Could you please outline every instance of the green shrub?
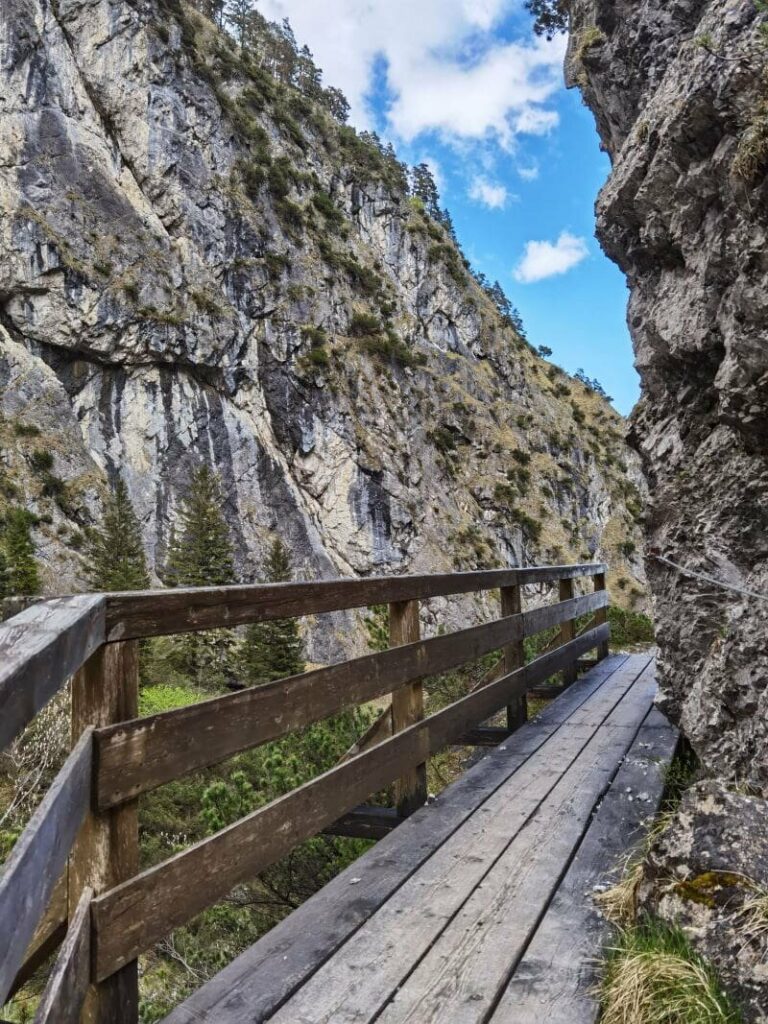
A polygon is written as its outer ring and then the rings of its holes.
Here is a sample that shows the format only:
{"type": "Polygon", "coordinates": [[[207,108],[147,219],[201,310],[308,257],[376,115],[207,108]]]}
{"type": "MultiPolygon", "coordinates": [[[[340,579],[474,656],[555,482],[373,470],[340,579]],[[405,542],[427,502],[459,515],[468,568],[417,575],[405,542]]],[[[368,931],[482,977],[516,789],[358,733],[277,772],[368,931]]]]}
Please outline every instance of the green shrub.
{"type": "Polygon", "coordinates": [[[611,643],[618,646],[645,643],[651,644],[655,641],[653,622],[648,616],[642,613],[611,606],[608,611],[608,620],[611,626],[611,643]]]}
{"type": "Polygon", "coordinates": [[[35,425],[16,420],[14,423],[14,433],[20,437],[38,437],[41,433],[40,429],[35,425]]]}
{"type": "Polygon", "coordinates": [[[47,473],[53,468],[54,462],[54,457],[52,452],[47,449],[35,449],[31,454],[29,458],[30,465],[35,472],[40,473],[47,473]]]}
{"type": "Polygon", "coordinates": [[[342,212],[335,204],[329,194],[321,191],[315,191],[311,200],[313,206],[321,213],[329,227],[333,229],[339,228],[344,223],[344,216],[342,212]]]}
{"type": "Polygon", "coordinates": [[[348,331],[350,336],[359,338],[376,336],[382,331],[382,325],[378,317],[367,313],[354,313],[350,320],[348,331]]]}

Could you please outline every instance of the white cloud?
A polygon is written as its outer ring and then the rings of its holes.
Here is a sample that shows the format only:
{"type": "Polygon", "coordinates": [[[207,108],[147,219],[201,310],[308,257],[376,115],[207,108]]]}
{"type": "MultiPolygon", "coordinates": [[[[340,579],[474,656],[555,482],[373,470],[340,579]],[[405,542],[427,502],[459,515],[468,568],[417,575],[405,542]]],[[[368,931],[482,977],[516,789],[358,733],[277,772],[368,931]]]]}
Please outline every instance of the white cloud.
{"type": "Polygon", "coordinates": [[[494,138],[510,150],[517,134],[547,134],[557,123],[557,114],[545,105],[560,87],[564,40],[532,39],[527,43],[500,41],[493,31],[518,5],[516,0],[419,0],[418,8],[409,0],[259,0],[259,11],[273,21],[289,17],[299,42],[310,45],[328,83],[342,88],[351,104],[353,124],[369,127],[372,119],[368,101],[374,67],[385,68],[390,99],[387,114],[393,132],[409,143],[425,132],[436,131],[451,140],[494,138]]]}
{"type": "Polygon", "coordinates": [[[539,167],[535,163],[527,166],[518,166],[517,172],[522,179],[526,181],[531,181],[536,180],[539,176],[539,167]]]}
{"type": "Polygon", "coordinates": [[[468,193],[470,198],[492,209],[503,209],[510,197],[506,187],[502,184],[493,182],[483,176],[476,176],[472,182],[468,193]]]}
{"type": "Polygon", "coordinates": [[[513,272],[515,279],[522,283],[530,283],[565,273],[583,261],[589,254],[586,240],[563,231],[555,243],[544,241],[528,241],[523,257],[513,272]]]}

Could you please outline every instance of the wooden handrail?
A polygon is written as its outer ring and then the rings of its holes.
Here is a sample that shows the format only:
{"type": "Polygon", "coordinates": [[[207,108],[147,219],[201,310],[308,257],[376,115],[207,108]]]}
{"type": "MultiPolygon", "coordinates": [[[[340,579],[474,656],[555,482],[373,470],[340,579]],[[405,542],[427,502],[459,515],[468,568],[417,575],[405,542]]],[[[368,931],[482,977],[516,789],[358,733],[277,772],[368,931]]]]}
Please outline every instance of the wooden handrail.
{"type": "Polygon", "coordinates": [[[123,593],[107,595],[107,641],[112,641],[242,625],[258,621],[297,617],[405,601],[457,595],[509,586],[518,586],[591,576],[606,572],[606,565],[592,563],[551,567],[538,567],[413,576],[393,576],[277,584],[173,589],[123,593]]]}
{"type": "Polygon", "coordinates": [[[0,626],[0,751],[13,741],[72,675],[105,640],[105,595],[98,594],[53,599],[35,604],[0,626]]]}
{"type": "Polygon", "coordinates": [[[5,938],[13,936],[13,941],[0,943],[0,1005],[4,1004],[18,972],[24,961],[26,950],[47,907],[74,843],[78,829],[90,805],[92,754],[92,729],[83,734],[14,847],[0,877],[0,935],[5,938]]]}
{"type": "Polygon", "coordinates": [[[606,592],[597,592],[579,598],[365,656],[250,689],[96,730],[97,756],[96,802],[101,810],[106,809],[189,772],[214,764],[246,749],[272,741],[354,705],[372,701],[417,678],[446,671],[574,617],[593,611],[609,603],[606,592]]]}
{"type": "Polygon", "coordinates": [[[425,762],[443,746],[457,742],[506,705],[510,727],[525,720],[525,693],[558,671],[573,679],[578,656],[597,646],[598,660],[608,652],[606,566],[594,564],[429,575],[79,596],[40,601],[0,627],[0,749],[12,741],[72,676],[74,749],[15,846],[0,878],[0,936],[13,936],[13,943],[0,943],[0,1005],[23,976],[29,943],[62,879],[67,889],[69,928],[41,1006],[41,1020],[75,1020],[84,999],[87,1014],[121,1012],[129,1023],[138,1016],[137,955],[153,942],[291,850],[299,842],[331,826],[371,794],[396,781],[400,814],[407,814],[426,799],[425,762]],[[394,734],[348,758],[324,774],[154,868],[138,874],[137,794],[387,693],[399,704],[394,734]],[[343,610],[385,603],[392,609],[392,643],[401,646],[145,719],[137,719],[138,638],[343,610]],[[418,601],[494,589],[502,594],[502,619],[420,641],[418,637],[418,601]],[[421,680],[475,660],[496,649],[503,653],[503,667],[486,675],[478,688],[435,714],[423,719],[421,680]],[[557,624],[565,644],[524,666],[523,639],[557,624]],[[522,613],[521,586],[554,582],[560,583],[561,602],[522,613]],[[573,598],[573,579],[593,576],[595,593],[573,598]],[[575,618],[592,612],[596,626],[573,640],[575,618]]]}
{"type": "Polygon", "coordinates": [[[162,937],[226,895],[236,885],[251,879],[306,839],[319,832],[371,795],[463,734],[470,725],[488,718],[514,698],[573,662],[581,654],[609,638],[609,626],[603,625],[557,650],[472,693],[369,750],[359,754],[220,831],[96,898],[93,904],[96,976],[101,981],[135,958],[162,937]]]}

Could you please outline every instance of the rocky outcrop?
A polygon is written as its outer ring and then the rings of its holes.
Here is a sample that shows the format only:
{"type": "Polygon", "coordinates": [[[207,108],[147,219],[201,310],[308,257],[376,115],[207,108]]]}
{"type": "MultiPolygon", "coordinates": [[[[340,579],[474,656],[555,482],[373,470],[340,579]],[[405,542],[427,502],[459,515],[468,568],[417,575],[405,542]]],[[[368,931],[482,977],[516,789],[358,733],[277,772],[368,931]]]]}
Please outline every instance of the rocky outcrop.
{"type": "Polygon", "coordinates": [[[78,586],[81,531],[95,516],[106,479],[121,473],[142,522],[152,564],[161,568],[173,519],[192,467],[205,459],[221,473],[241,577],[253,580],[271,534],[281,532],[302,575],[363,574],[607,558],[618,600],[642,600],[643,571],[638,552],[639,472],[624,446],[622,421],[602,398],[537,357],[470,276],[446,229],[406,195],[395,156],[341,125],[307,95],[280,81],[179,0],[7,0],[0,11],[0,404],[3,463],[0,502],[24,500],[39,516],[35,537],[51,590],[78,586]],[[54,455],[54,467],[35,475],[35,451],[42,446],[54,455]]]}
{"type": "Polygon", "coordinates": [[[715,781],[695,784],[685,795],[673,823],[656,839],[643,865],[643,877],[638,890],[638,908],[686,931],[696,949],[717,968],[720,979],[743,1011],[745,1021],[761,1024],[768,1019],[768,805],[763,799],[731,792],[715,781]]]}
{"type": "Polygon", "coordinates": [[[602,142],[611,157],[612,171],[598,201],[598,234],[606,251],[626,273],[631,292],[628,316],[644,393],[633,418],[632,439],[642,458],[652,497],[647,525],[648,571],[654,597],[664,708],[683,728],[708,770],[747,782],[768,796],[768,362],[768,265],[766,229],[768,222],[768,58],[765,17],[750,0],[657,0],[639,5],[628,0],[574,0],[567,73],[595,114],[602,142]],[[733,590],[688,577],[654,555],[721,580],[733,590]]]}

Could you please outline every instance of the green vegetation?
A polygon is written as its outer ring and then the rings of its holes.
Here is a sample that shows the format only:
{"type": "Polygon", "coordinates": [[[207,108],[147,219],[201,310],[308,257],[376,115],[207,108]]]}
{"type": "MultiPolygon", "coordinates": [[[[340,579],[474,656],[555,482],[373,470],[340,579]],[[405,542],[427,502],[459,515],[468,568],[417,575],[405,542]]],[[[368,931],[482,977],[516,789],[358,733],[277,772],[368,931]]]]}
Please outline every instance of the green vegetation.
{"type": "Polygon", "coordinates": [[[86,575],[92,588],[97,591],[128,591],[148,588],[150,583],[140,526],[123,481],[118,479],[106,500],[101,526],[90,531],[85,554],[86,564],[86,575]]]}
{"type": "MultiPolygon", "coordinates": [[[[248,627],[242,649],[241,658],[244,679],[251,685],[260,684],[304,672],[303,644],[296,619],[282,619],[255,623],[248,627]]],[[[280,539],[276,537],[271,546],[264,567],[265,583],[289,582],[293,577],[291,559],[288,551],[280,539]]]]}
{"type": "Polygon", "coordinates": [[[645,614],[625,609],[612,605],[608,612],[608,619],[611,626],[611,644],[618,647],[635,644],[651,644],[655,641],[653,624],[650,618],[645,614]]]}
{"type": "Polygon", "coordinates": [[[35,521],[34,516],[23,508],[15,507],[7,512],[3,525],[2,539],[4,551],[5,565],[6,593],[10,595],[35,595],[40,592],[41,584],[31,533],[31,528],[35,521]]]}
{"type": "Polygon", "coordinates": [[[724,992],[712,967],[697,954],[681,930],[650,919],[645,919],[639,923],[621,931],[607,958],[602,986],[603,1015],[601,1024],[740,1024],[742,1016],[724,992]]]}

